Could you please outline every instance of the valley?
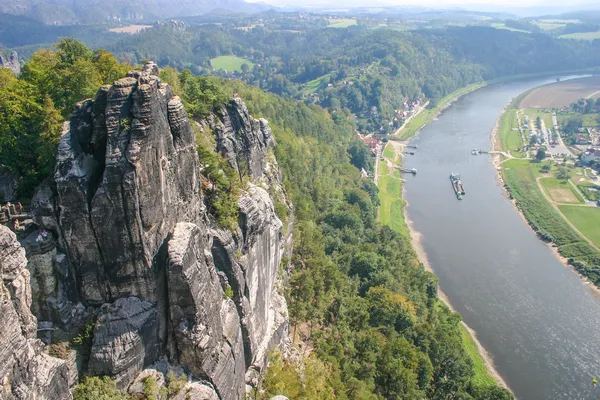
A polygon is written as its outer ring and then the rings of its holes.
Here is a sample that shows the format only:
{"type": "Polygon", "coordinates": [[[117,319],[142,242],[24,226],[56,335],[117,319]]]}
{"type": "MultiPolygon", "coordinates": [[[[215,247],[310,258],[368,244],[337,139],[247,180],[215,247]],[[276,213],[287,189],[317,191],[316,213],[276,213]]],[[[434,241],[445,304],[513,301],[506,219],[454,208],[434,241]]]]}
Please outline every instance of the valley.
{"type": "Polygon", "coordinates": [[[426,9],[389,6],[345,9],[296,9],[235,0],[103,2],[10,0],[0,12],[0,267],[2,278],[0,398],[10,400],[308,400],[459,399],[463,400],[588,399],[596,394],[590,379],[598,373],[600,306],[594,286],[600,284],[599,190],[600,140],[600,53],[592,35],[600,29],[600,15],[589,12],[528,16],[496,11],[426,9]]]}

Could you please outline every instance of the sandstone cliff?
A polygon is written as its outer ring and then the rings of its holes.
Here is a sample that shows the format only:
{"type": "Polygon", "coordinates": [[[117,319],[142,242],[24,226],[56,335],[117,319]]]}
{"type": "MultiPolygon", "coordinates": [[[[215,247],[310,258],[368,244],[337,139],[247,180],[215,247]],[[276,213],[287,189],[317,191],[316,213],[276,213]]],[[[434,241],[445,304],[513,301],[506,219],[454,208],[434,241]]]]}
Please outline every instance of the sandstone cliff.
{"type": "Polygon", "coordinates": [[[21,70],[21,64],[18,58],[18,56],[17,52],[13,51],[12,51],[9,56],[4,56],[0,53],[0,68],[7,68],[11,70],[16,74],[20,74],[21,70]]]}
{"type": "MultiPolygon", "coordinates": [[[[85,373],[113,376],[120,387],[127,387],[142,370],[156,363],[182,369],[195,383],[191,390],[224,400],[244,398],[246,386],[265,365],[267,349],[283,344],[288,337],[287,306],[281,292],[280,262],[289,242],[288,231],[275,213],[273,195],[285,199],[276,163],[269,149],[275,145],[267,121],[252,119],[241,99],[235,99],[205,121],[190,121],[181,102],[168,85],[160,81],[156,65],[150,62],[142,72],[132,72],[112,85],[100,88],[94,99],[81,102],[64,128],[59,147],[54,180],[37,191],[32,204],[37,225],[51,233],[56,249],[29,259],[28,268],[34,278],[33,308],[45,323],[73,333],[89,321],[94,321],[93,342],[85,373]],[[251,178],[239,200],[239,228],[233,233],[215,225],[203,202],[201,162],[198,157],[193,126],[214,133],[216,148],[239,174],[251,178]]],[[[18,308],[12,306],[22,324],[28,323],[27,334],[8,336],[23,342],[33,336],[30,319],[19,317],[18,308]]],[[[0,362],[15,355],[0,355],[0,362]]],[[[37,398],[53,398],[49,393],[37,398]]]]}
{"type": "Polygon", "coordinates": [[[59,400],[72,398],[69,389],[70,383],[75,379],[76,369],[71,368],[67,362],[42,353],[42,343],[36,337],[36,319],[30,311],[31,299],[30,274],[26,268],[27,262],[24,249],[18,242],[14,233],[0,224],[0,273],[3,281],[0,287],[0,336],[2,343],[0,347],[0,398],[7,400],[18,399],[54,399],[59,400]]]}

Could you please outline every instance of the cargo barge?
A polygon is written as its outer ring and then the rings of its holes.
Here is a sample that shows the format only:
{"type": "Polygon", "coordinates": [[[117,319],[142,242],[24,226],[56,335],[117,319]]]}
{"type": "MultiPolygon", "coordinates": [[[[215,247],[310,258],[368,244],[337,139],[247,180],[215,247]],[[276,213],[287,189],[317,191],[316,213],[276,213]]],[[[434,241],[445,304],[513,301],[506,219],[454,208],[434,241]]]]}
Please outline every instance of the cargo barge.
{"type": "Polygon", "coordinates": [[[460,174],[456,173],[452,173],[450,176],[451,183],[456,195],[457,199],[462,200],[462,196],[465,195],[464,187],[463,186],[460,179],[460,174]]]}

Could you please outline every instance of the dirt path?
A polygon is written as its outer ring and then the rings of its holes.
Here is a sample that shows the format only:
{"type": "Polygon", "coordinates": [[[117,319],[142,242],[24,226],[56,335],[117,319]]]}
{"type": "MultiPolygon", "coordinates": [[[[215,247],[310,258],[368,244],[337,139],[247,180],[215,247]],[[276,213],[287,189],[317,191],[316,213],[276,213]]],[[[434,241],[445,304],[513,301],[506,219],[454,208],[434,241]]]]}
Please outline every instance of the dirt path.
{"type": "Polygon", "coordinates": [[[596,95],[600,93],[600,91],[596,91],[590,94],[591,95],[586,96],[586,99],[589,99],[596,95]]]}
{"type": "MultiPolygon", "coordinates": [[[[559,205],[578,206],[578,205],[574,204],[570,204],[558,203],[551,199],[549,195],[545,191],[542,186],[540,180],[544,177],[537,177],[536,180],[539,189],[544,197],[555,209],[567,224],[583,238],[587,242],[594,248],[600,252],[600,248],[592,241],[588,238],[560,211],[559,205]]],[[[586,206],[585,204],[579,204],[579,206],[586,206]]]]}
{"type": "Polygon", "coordinates": [[[379,165],[381,156],[383,153],[384,148],[385,150],[385,145],[381,151],[382,152],[377,151],[376,153],[376,157],[374,171],[374,182],[376,186],[378,184],[379,170],[379,165]]]}

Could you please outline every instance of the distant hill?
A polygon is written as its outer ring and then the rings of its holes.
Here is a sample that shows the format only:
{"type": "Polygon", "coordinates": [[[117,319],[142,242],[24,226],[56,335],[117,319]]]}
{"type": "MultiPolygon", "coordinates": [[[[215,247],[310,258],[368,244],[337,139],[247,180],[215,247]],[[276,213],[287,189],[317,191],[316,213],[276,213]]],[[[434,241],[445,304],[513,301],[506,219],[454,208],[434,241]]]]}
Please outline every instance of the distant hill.
{"type": "Polygon", "coordinates": [[[57,25],[98,23],[111,21],[146,22],[160,19],[202,15],[218,10],[218,12],[233,11],[240,13],[253,13],[263,11],[272,7],[261,4],[248,3],[243,0],[2,0],[0,4],[0,13],[25,16],[29,17],[47,24],[57,25]]]}

